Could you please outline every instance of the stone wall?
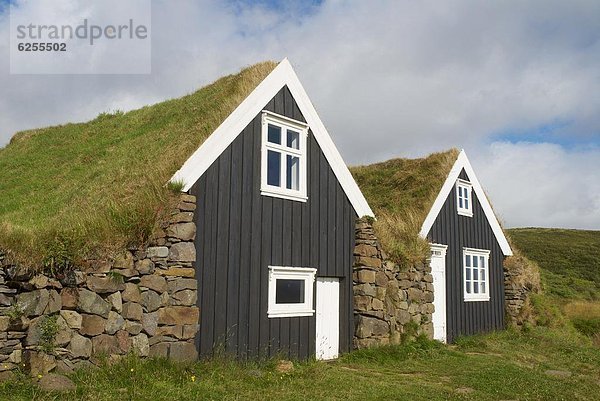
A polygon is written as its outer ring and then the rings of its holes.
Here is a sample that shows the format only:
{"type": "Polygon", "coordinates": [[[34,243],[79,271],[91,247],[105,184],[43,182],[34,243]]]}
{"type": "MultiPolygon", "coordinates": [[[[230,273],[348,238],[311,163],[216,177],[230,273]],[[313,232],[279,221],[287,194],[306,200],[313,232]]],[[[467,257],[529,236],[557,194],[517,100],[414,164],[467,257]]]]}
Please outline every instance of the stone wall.
{"type": "Polygon", "coordinates": [[[354,251],[354,270],[353,274],[354,290],[354,312],[355,324],[354,347],[359,348],[400,343],[404,337],[424,334],[432,339],[433,333],[432,314],[434,310],[433,303],[433,280],[428,262],[422,262],[404,270],[387,258],[378,241],[371,224],[365,219],[358,219],[356,226],[356,243],[354,251]]]}
{"type": "Polygon", "coordinates": [[[182,195],[180,203],[172,213],[169,222],[165,222],[158,230],[148,246],[142,249],[130,249],[112,261],[88,261],[88,268],[67,272],[54,278],[40,273],[32,277],[0,256],[0,371],[24,368],[32,374],[44,374],[52,370],[67,371],[96,364],[103,356],[115,361],[127,353],[134,353],[142,357],[149,356],[169,357],[175,360],[193,360],[198,358],[194,340],[199,327],[199,310],[196,306],[197,294],[197,282],[193,266],[196,256],[194,241],[196,230],[193,220],[196,204],[195,196],[182,195]]]}
{"type": "Polygon", "coordinates": [[[541,292],[541,286],[539,270],[538,266],[523,256],[517,254],[507,257],[504,262],[505,305],[506,317],[506,321],[507,325],[519,328],[527,323],[535,324],[535,319],[534,310],[531,301],[531,295],[541,292]]]}

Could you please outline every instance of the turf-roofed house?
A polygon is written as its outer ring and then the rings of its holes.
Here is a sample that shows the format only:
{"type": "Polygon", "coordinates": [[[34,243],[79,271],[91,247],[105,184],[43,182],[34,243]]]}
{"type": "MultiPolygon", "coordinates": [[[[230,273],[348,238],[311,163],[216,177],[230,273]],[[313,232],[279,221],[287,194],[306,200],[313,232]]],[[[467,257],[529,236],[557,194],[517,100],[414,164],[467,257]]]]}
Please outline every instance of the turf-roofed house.
{"type": "Polygon", "coordinates": [[[211,355],[217,347],[240,357],[281,354],[303,358],[313,355],[326,360],[352,348],[353,324],[352,273],[355,221],[356,216],[372,216],[372,212],[337,150],[288,61],[284,60],[273,70],[182,166],[170,181],[183,184],[183,190],[197,197],[196,225],[198,234],[196,239],[200,318],[199,351],[201,355],[211,355]]]}
{"type": "Polygon", "coordinates": [[[353,168],[354,176],[368,199],[379,219],[375,224],[376,231],[385,249],[402,262],[413,259],[422,259],[425,252],[432,252],[428,256],[431,272],[434,296],[434,311],[431,317],[433,325],[433,338],[445,342],[451,342],[459,336],[504,329],[505,325],[505,285],[504,258],[513,254],[500,225],[464,151],[451,150],[446,152],[433,154],[423,159],[396,159],[381,163],[353,168]]]}

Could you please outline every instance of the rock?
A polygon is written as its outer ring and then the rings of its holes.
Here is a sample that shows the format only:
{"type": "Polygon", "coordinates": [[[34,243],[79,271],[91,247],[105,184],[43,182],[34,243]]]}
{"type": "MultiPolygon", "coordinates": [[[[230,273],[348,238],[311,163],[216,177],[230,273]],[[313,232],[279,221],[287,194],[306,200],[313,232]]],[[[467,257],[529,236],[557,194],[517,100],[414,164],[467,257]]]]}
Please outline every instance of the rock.
{"type": "Polygon", "coordinates": [[[177,208],[182,211],[194,211],[196,208],[196,204],[192,202],[185,202],[183,201],[178,204],[177,208]]]}
{"type": "Polygon", "coordinates": [[[169,358],[177,362],[195,362],[198,358],[198,354],[195,346],[193,343],[183,342],[175,342],[170,344],[169,358]]]}
{"type": "Polygon", "coordinates": [[[154,272],[155,268],[155,264],[149,259],[142,259],[144,260],[137,261],[135,264],[135,268],[139,273],[140,274],[144,275],[151,274],[154,272]]]}
{"type": "Polygon", "coordinates": [[[59,347],[63,347],[67,345],[70,341],[73,333],[72,329],[69,326],[64,318],[58,315],[56,322],[58,330],[54,339],[54,345],[59,347]]]}
{"type": "Polygon", "coordinates": [[[158,275],[147,275],[141,277],[140,284],[141,287],[145,287],[152,290],[156,291],[158,293],[164,293],[167,289],[167,283],[165,278],[158,275]]]}
{"type": "Polygon", "coordinates": [[[169,251],[168,259],[172,261],[189,262],[196,262],[196,250],[194,244],[190,242],[181,242],[172,245],[169,251]]]}
{"type": "Polygon", "coordinates": [[[122,297],[120,292],[115,292],[107,297],[107,301],[111,304],[111,308],[117,312],[120,313],[122,312],[122,297]]]}
{"type": "Polygon", "coordinates": [[[365,269],[358,271],[358,279],[359,283],[375,283],[376,276],[376,272],[375,271],[367,270],[363,270],[365,269]]]}
{"type": "Polygon", "coordinates": [[[197,299],[197,291],[193,290],[184,290],[176,293],[171,296],[171,305],[175,305],[190,306],[196,305],[197,299]]]}
{"type": "Polygon", "coordinates": [[[175,214],[170,217],[169,221],[172,223],[177,223],[192,222],[194,217],[194,213],[192,212],[181,212],[175,214]]]}
{"type": "Polygon", "coordinates": [[[108,334],[114,334],[125,326],[125,321],[121,315],[113,311],[110,310],[107,321],[106,319],[105,332],[108,334]]]}
{"type": "Polygon", "coordinates": [[[408,288],[407,292],[408,296],[408,299],[411,301],[417,301],[421,300],[421,299],[423,292],[420,290],[416,288],[408,288]]]}
{"type": "Polygon", "coordinates": [[[397,310],[396,313],[396,320],[398,324],[403,325],[408,323],[411,319],[411,314],[406,310],[397,310]]]}
{"type": "Polygon", "coordinates": [[[69,344],[68,348],[74,358],[90,358],[92,351],[92,341],[86,337],[83,336],[76,333],[74,333],[69,344]]]}
{"type": "Polygon", "coordinates": [[[44,312],[46,314],[53,314],[59,312],[62,308],[62,301],[61,297],[58,292],[54,289],[51,289],[49,292],[48,304],[44,312]]]}
{"type": "Polygon", "coordinates": [[[116,333],[115,337],[118,349],[121,354],[125,354],[129,352],[131,348],[132,344],[132,342],[127,332],[123,330],[121,330],[116,333]]]}
{"type": "Polygon", "coordinates": [[[56,367],[56,363],[54,355],[49,355],[45,353],[31,350],[25,350],[23,353],[23,359],[26,372],[27,370],[32,376],[45,375],[49,372],[56,367]]]}
{"type": "Polygon", "coordinates": [[[27,335],[25,341],[25,345],[30,346],[39,344],[41,340],[41,330],[40,326],[47,316],[41,316],[31,320],[27,331],[27,335]]]}
{"type": "Polygon", "coordinates": [[[8,382],[12,382],[14,381],[16,377],[13,371],[12,370],[8,370],[6,371],[0,371],[0,383],[8,382]]]}
{"type": "Polygon", "coordinates": [[[16,349],[11,352],[8,359],[11,363],[18,364],[16,365],[21,364],[22,360],[22,350],[20,349],[16,349]]]}
{"type": "Polygon", "coordinates": [[[378,269],[382,267],[382,264],[381,259],[373,257],[368,257],[359,256],[355,257],[355,264],[359,266],[362,266],[376,268],[378,269]]]}
{"type": "Polygon", "coordinates": [[[382,310],[384,309],[384,305],[382,301],[376,298],[375,297],[372,301],[371,306],[373,310],[382,310]]]}
{"type": "Polygon", "coordinates": [[[119,353],[120,349],[116,336],[106,334],[102,334],[93,338],[92,339],[92,350],[94,355],[99,355],[103,354],[107,355],[119,353]]]}
{"type": "Polygon", "coordinates": [[[23,316],[18,317],[18,318],[10,320],[8,330],[11,331],[26,331],[30,324],[30,319],[24,316],[23,316]]]}
{"type": "Polygon", "coordinates": [[[292,362],[287,360],[281,360],[279,361],[278,361],[276,366],[275,369],[278,373],[288,373],[293,371],[294,370],[294,366],[292,362]]]}
{"type": "Polygon", "coordinates": [[[176,325],[174,326],[160,326],[157,328],[156,335],[159,336],[169,336],[179,338],[183,337],[182,336],[183,325],[176,325]]]}
{"type": "Polygon", "coordinates": [[[82,325],[82,316],[78,313],[76,311],[66,310],[61,310],[60,315],[71,329],[80,329],[82,325]]]}
{"type": "Polygon", "coordinates": [[[106,318],[108,314],[111,309],[111,305],[105,301],[97,294],[93,292],[86,289],[79,289],[79,297],[78,308],[82,311],[88,313],[99,315],[106,318]]]}
{"type": "Polygon", "coordinates": [[[113,263],[113,268],[118,269],[133,269],[134,267],[134,259],[132,253],[128,251],[127,251],[115,258],[115,259],[113,263]]]}
{"type": "Polygon", "coordinates": [[[138,303],[141,302],[141,293],[139,288],[138,285],[131,283],[127,283],[126,282],[124,291],[122,293],[122,300],[126,302],[134,302],[138,303]]]}
{"type": "Polygon", "coordinates": [[[183,328],[181,338],[184,339],[190,339],[195,338],[195,337],[199,330],[199,324],[194,324],[196,325],[184,325],[183,328]]]}
{"type": "Polygon", "coordinates": [[[142,325],[143,329],[148,335],[153,336],[157,333],[156,332],[158,325],[158,312],[153,312],[155,313],[144,313],[142,317],[142,325]]]}
{"type": "Polygon", "coordinates": [[[68,287],[62,289],[61,294],[61,301],[63,309],[76,309],[78,302],[79,294],[76,288],[68,287]]]}
{"type": "Polygon", "coordinates": [[[354,251],[354,255],[370,257],[373,257],[378,255],[378,251],[376,247],[371,245],[363,244],[359,244],[355,246],[354,251]]]}
{"type": "Polygon", "coordinates": [[[61,373],[65,373],[69,374],[74,372],[74,364],[70,361],[66,359],[60,359],[62,360],[57,360],[57,365],[55,371],[61,373]]]}
{"type": "Polygon", "coordinates": [[[113,293],[117,291],[122,291],[125,287],[122,281],[122,277],[103,277],[89,276],[87,279],[87,285],[89,289],[97,293],[113,293]]]}
{"type": "Polygon", "coordinates": [[[0,316],[0,333],[3,332],[7,331],[10,323],[10,317],[6,316],[0,316]]]}
{"type": "Polygon", "coordinates": [[[49,291],[45,289],[41,289],[33,291],[21,293],[16,296],[16,303],[19,305],[25,316],[37,316],[42,315],[48,304],[49,298],[49,291]]]}
{"type": "Polygon", "coordinates": [[[0,293],[0,305],[3,306],[10,306],[12,303],[12,298],[0,293]]]}
{"type": "Polygon", "coordinates": [[[147,257],[150,258],[164,258],[168,257],[169,253],[169,249],[167,247],[163,246],[158,246],[160,247],[149,247],[147,250],[147,257]]]}
{"type": "Polygon", "coordinates": [[[359,316],[356,332],[356,336],[360,338],[368,338],[374,336],[384,336],[389,334],[389,325],[385,321],[375,318],[363,316],[359,316]]]}
{"type": "Polygon", "coordinates": [[[52,373],[42,376],[42,377],[37,384],[39,388],[45,391],[52,392],[67,392],[76,390],[76,386],[73,381],[65,376],[57,374],[52,373]]]}
{"type": "Polygon", "coordinates": [[[199,309],[196,307],[172,306],[159,309],[158,314],[158,324],[172,325],[193,324],[198,324],[199,318],[199,309]]]}
{"type": "Polygon", "coordinates": [[[175,280],[168,281],[167,285],[169,293],[174,293],[186,289],[197,290],[198,286],[198,281],[195,279],[189,279],[184,278],[175,280]]]}
{"type": "Polygon", "coordinates": [[[125,330],[131,335],[135,335],[139,334],[142,330],[143,329],[143,325],[141,323],[127,320],[125,323],[125,330]]]}
{"type": "Polygon", "coordinates": [[[123,305],[123,313],[122,311],[123,317],[124,317],[129,320],[133,320],[140,321],[142,318],[143,310],[141,305],[136,303],[130,302],[128,302],[123,305]]]}
{"type": "Polygon", "coordinates": [[[79,333],[89,336],[95,336],[103,333],[106,325],[106,320],[100,316],[87,314],[82,314],[82,325],[79,333]]]}
{"type": "Polygon", "coordinates": [[[132,349],[135,354],[143,357],[148,356],[149,352],[149,344],[147,335],[143,333],[137,335],[132,338],[132,349]]]}
{"type": "Polygon", "coordinates": [[[157,274],[166,276],[187,277],[195,277],[195,270],[196,269],[192,268],[171,267],[163,271],[162,269],[157,271],[157,274]]]}
{"type": "Polygon", "coordinates": [[[149,290],[142,293],[142,305],[144,308],[145,312],[152,312],[157,310],[161,305],[162,301],[160,295],[155,292],[151,290],[149,290]]]}
{"type": "Polygon", "coordinates": [[[193,195],[183,193],[181,194],[180,195],[180,201],[184,202],[193,203],[195,204],[196,202],[196,197],[197,196],[193,195]]]}
{"type": "Polygon", "coordinates": [[[162,342],[150,346],[149,351],[149,356],[152,357],[158,357],[167,358],[169,353],[170,343],[162,342]]]}
{"type": "Polygon", "coordinates": [[[196,234],[196,226],[193,222],[184,223],[174,224],[170,225],[167,229],[167,236],[179,239],[183,241],[190,241],[194,239],[196,234]]]}
{"type": "Polygon", "coordinates": [[[49,283],[48,277],[42,274],[39,274],[35,276],[30,280],[29,279],[29,283],[35,286],[35,288],[39,289],[46,288],[48,285],[48,281],[49,283]]]}

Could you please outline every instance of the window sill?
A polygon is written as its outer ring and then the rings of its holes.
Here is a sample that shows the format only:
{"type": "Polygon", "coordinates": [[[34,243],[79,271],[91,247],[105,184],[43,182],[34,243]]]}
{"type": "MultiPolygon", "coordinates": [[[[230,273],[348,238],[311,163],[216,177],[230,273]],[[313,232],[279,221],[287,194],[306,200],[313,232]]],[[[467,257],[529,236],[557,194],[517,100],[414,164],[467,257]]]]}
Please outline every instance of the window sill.
{"type": "Polygon", "coordinates": [[[302,202],[307,202],[308,198],[307,196],[303,195],[297,195],[297,194],[274,191],[272,190],[262,189],[261,191],[261,195],[264,196],[268,196],[278,198],[295,201],[302,202]]]}
{"type": "Polygon", "coordinates": [[[460,210],[458,210],[457,213],[459,215],[467,217],[473,217],[473,212],[464,211],[460,210]]]}
{"type": "Polygon", "coordinates": [[[313,316],[314,314],[314,310],[300,310],[298,311],[268,311],[268,318],[272,318],[293,317],[304,317],[313,316]]]}
{"type": "Polygon", "coordinates": [[[490,301],[490,297],[488,296],[489,297],[473,298],[464,298],[464,302],[488,302],[490,301]]]}

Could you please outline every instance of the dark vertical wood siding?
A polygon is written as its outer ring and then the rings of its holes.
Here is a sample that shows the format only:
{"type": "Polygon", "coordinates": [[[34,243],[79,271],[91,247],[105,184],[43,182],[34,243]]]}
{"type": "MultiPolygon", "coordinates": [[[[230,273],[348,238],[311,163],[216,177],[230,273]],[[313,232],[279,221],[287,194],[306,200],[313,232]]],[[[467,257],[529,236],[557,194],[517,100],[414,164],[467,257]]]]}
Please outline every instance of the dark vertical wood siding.
{"type": "MultiPolygon", "coordinates": [[[[351,270],[354,236],[355,212],[311,132],[307,141],[307,187],[308,201],[304,203],[260,195],[261,116],[257,115],[254,119],[193,186],[190,192],[197,196],[197,276],[199,280],[200,333],[198,341],[200,355],[207,356],[219,350],[245,358],[268,357],[279,354],[306,359],[315,353],[315,317],[267,318],[268,265],[317,268],[317,277],[340,277],[340,352],[350,350],[353,330],[352,313],[352,285],[351,270]]],[[[284,88],[263,108],[270,111],[304,122],[304,118],[288,89],[284,88]]]]}
{"type": "MultiPolygon", "coordinates": [[[[446,290],[447,338],[450,343],[459,336],[504,329],[504,293],[503,264],[504,256],[474,191],[473,192],[473,217],[462,216],[457,214],[456,201],[456,192],[453,188],[427,236],[430,242],[448,245],[446,260],[446,290]],[[464,281],[462,261],[463,247],[490,250],[489,271],[490,301],[464,301],[463,292],[464,281]]],[[[470,180],[464,170],[458,175],[461,179],[470,180]]]]}

